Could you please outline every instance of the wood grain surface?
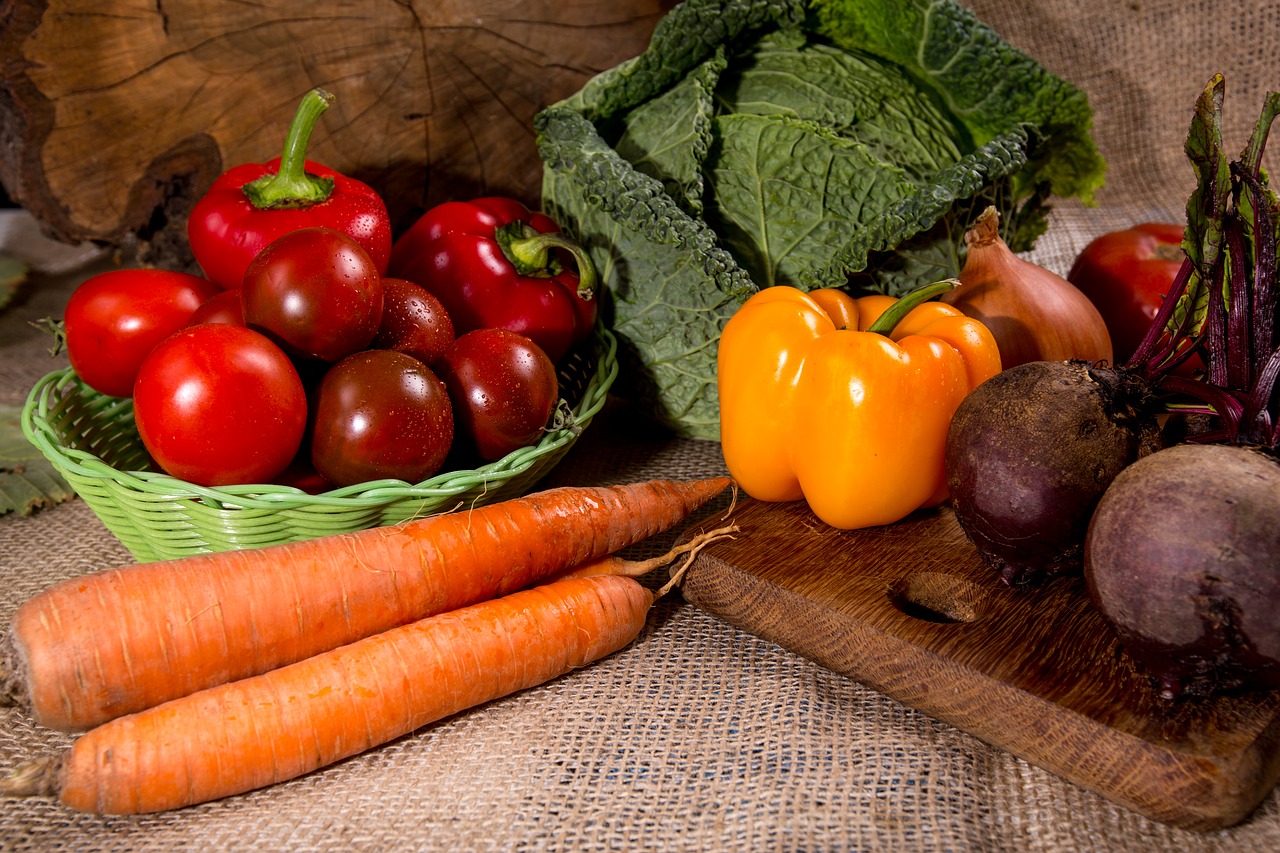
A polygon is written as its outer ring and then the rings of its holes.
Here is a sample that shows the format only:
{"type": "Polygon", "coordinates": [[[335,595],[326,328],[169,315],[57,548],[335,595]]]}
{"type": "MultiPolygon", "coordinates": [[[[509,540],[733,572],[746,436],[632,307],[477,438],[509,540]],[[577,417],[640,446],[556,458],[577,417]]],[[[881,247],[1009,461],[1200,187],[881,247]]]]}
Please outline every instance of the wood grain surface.
{"type": "Polygon", "coordinates": [[[770,504],[747,500],[734,515],[743,532],[703,550],[681,586],[686,599],[728,621],[1156,820],[1191,830],[1214,830],[1240,821],[1258,805],[1280,778],[1280,692],[1228,696],[1205,702],[1164,703],[1119,647],[1112,630],[1090,604],[1082,578],[1062,578],[1038,590],[1012,590],[987,569],[947,508],[918,513],[895,525],[858,531],[840,531],[818,522],[804,503],[770,504]]]}
{"type": "Polygon", "coordinates": [[[310,87],[325,87],[337,97],[312,136],[311,158],[368,182],[381,192],[400,228],[425,207],[450,198],[502,193],[536,203],[542,175],[531,122],[537,110],[576,91],[591,76],[643,51],[658,20],[675,0],[528,0],[518,3],[471,0],[225,3],[202,0],[101,0],[92,4],[62,0],[0,0],[0,183],[53,235],[65,241],[175,240],[191,204],[226,167],[278,157],[298,100],[310,87]]]}

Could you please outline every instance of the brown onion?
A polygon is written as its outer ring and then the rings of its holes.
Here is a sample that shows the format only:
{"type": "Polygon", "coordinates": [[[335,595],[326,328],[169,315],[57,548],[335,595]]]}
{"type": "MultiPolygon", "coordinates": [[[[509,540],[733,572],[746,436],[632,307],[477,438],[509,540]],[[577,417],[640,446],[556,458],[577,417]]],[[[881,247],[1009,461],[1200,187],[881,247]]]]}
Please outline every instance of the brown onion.
{"type": "Polygon", "coordinates": [[[1013,253],[998,233],[999,215],[994,207],[988,207],[964,237],[969,254],[959,277],[961,284],[941,299],[983,323],[997,339],[1004,369],[1028,362],[1081,359],[1092,362],[1111,360],[1113,352],[1109,334],[1103,319],[1091,301],[1064,278],[1013,253]]]}

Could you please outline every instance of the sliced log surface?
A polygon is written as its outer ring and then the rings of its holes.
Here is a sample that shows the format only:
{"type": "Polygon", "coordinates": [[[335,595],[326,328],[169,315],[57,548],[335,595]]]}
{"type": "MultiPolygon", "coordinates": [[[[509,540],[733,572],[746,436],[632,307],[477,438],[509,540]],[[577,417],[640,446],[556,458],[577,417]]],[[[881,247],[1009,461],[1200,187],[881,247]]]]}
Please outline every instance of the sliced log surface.
{"type": "Polygon", "coordinates": [[[449,199],[504,193],[536,204],[541,174],[531,122],[537,110],[574,92],[591,76],[642,51],[671,0],[530,0],[518,3],[471,0],[228,3],[197,0],[105,0],[88,5],[67,0],[0,0],[0,183],[52,236],[69,243],[89,240],[118,245],[140,240],[162,254],[181,253],[188,208],[226,167],[278,157],[298,100],[310,87],[324,87],[337,98],[311,137],[310,157],[371,184],[383,194],[399,229],[427,206],[449,199]]]}

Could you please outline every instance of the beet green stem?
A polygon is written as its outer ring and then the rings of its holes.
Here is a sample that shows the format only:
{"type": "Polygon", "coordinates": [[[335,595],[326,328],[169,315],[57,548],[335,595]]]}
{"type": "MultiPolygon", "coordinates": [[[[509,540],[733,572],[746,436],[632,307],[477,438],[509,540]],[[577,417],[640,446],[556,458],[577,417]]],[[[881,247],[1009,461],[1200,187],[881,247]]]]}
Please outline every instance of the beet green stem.
{"type": "Polygon", "coordinates": [[[1244,407],[1242,402],[1231,391],[1194,379],[1173,375],[1169,375],[1162,378],[1160,386],[1163,391],[1183,394],[1204,401],[1225,422],[1225,431],[1227,435],[1234,435],[1238,433],[1244,407]]]}
{"type": "Polygon", "coordinates": [[[1186,311],[1177,329],[1171,334],[1163,347],[1157,348],[1193,275],[1195,267],[1190,258],[1185,258],[1143,339],[1126,364],[1129,368],[1137,370],[1146,380],[1151,381],[1164,372],[1162,364],[1181,338],[1185,337],[1187,327],[1190,321],[1191,310],[1186,311]]]}
{"type": "Polygon", "coordinates": [[[1229,286],[1224,298],[1228,385],[1233,389],[1244,391],[1250,387],[1252,368],[1251,336],[1249,332],[1250,307],[1249,268],[1241,228],[1230,228],[1226,234],[1229,286]]]}
{"type": "MultiPolygon", "coordinates": [[[[1225,268],[1228,264],[1222,263],[1213,267],[1213,278],[1205,284],[1209,287],[1207,310],[1205,321],[1205,342],[1207,349],[1208,380],[1215,386],[1225,387],[1229,384],[1228,357],[1226,346],[1224,289],[1227,273],[1225,268]]],[[[1223,254],[1224,259],[1229,256],[1229,252],[1223,254]]]]}
{"type": "Polygon", "coordinates": [[[1277,381],[1280,376],[1280,347],[1277,347],[1260,367],[1254,379],[1254,384],[1245,402],[1241,420],[1245,427],[1245,438],[1251,442],[1275,445],[1280,435],[1280,418],[1272,418],[1271,405],[1275,393],[1277,381]]]}
{"type": "Polygon", "coordinates": [[[1276,225],[1271,207],[1267,202],[1266,194],[1255,171],[1239,167],[1235,172],[1249,191],[1254,220],[1253,306],[1250,324],[1253,351],[1256,357],[1271,352],[1277,344],[1274,338],[1277,306],[1277,276],[1280,272],[1277,265],[1276,225]]]}

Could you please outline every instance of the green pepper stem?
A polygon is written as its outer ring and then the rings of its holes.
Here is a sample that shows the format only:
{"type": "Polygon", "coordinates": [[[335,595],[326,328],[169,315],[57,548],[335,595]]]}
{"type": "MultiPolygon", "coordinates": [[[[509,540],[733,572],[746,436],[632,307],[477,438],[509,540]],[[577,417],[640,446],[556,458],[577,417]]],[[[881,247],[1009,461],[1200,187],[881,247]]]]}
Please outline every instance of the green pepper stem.
{"type": "Polygon", "coordinates": [[[557,273],[559,266],[551,254],[552,249],[562,249],[571,253],[576,261],[579,277],[578,296],[583,299],[593,299],[597,278],[593,263],[584,248],[560,232],[542,233],[526,223],[515,221],[498,227],[495,231],[495,237],[504,254],[519,274],[527,276],[549,276],[557,273]]]}
{"type": "Polygon", "coordinates": [[[866,331],[889,336],[906,315],[917,306],[960,285],[960,281],[954,277],[923,286],[901,297],[891,305],[868,327],[866,331]]]}
{"type": "Polygon", "coordinates": [[[334,182],[333,178],[310,175],[305,170],[307,145],[312,132],[321,114],[327,110],[335,97],[329,92],[317,88],[310,91],[302,98],[286,138],[279,169],[275,174],[267,174],[243,186],[242,190],[253,205],[258,209],[302,208],[325,201],[333,192],[334,182]]]}

